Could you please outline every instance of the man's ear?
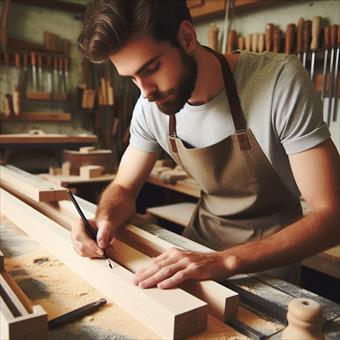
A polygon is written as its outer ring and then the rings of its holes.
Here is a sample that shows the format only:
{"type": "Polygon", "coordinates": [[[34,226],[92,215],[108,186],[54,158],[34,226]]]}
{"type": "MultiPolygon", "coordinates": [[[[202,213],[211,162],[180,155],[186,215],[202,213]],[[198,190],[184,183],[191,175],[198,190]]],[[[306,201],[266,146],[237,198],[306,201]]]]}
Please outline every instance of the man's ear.
{"type": "Polygon", "coordinates": [[[193,52],[197,45],[197,39],[195,30],[193,26],[189,21],[185,20],[181,22],[178,33],[177,37],[180,45],[186,52],[190,54],[193,52]]]}

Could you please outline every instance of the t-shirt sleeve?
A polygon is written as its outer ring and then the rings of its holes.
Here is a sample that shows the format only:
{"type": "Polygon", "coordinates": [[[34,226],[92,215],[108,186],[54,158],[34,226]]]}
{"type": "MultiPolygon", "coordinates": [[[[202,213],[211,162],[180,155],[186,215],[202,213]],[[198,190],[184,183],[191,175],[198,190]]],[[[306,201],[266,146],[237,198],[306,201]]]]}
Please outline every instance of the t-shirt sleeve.
{"type": "Polygon", "coordinates": [[[310,149],[324,141],[330,137],[329,129],[323,120],[323,107],[319,95],[315,90],[312,82],[308,74],[296,56],[289,56],[278,77],[274,91],[273,102],[273,122],[278,136],[287,154],[295,154],[310,149]]]}
{"type": "MultiPolygon", "coordinates": [[[[131,145],[140,150],[147,152],[160,152],[161,148],[150,128],[147,123],[146,113],[143,107],[143,99],[144,98],[140,97],[137,102],[134,109],[131,121],[130,128],[130,145],[131,145]]],[[[151,117],[148,118],[151,120],[151,117]]]]}

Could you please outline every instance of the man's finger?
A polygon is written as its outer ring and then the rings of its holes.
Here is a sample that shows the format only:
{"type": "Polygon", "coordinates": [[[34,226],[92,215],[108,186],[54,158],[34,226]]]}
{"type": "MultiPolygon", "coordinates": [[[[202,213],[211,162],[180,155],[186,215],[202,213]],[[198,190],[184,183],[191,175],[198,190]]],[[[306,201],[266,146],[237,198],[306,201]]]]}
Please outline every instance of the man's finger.
{"type": "Polygon", "coordinates": [[[99,220],[101,221],[97,221],[98,232],[97,235],[97,242],[99,247],[103,249],[105,249],[109,244],[110,243],[113,236],[113,232],[111,223],[109,221],[105,220],[99,220]]]}
{"type": "Polygon", "coordinates": [[[157,284],[157,287],[161,289],[167,289],[172,288],[177,286],[184,281],[191,278],[190,274],[190,270],[186,269],[176,272],[174,275],[157,284]]]}

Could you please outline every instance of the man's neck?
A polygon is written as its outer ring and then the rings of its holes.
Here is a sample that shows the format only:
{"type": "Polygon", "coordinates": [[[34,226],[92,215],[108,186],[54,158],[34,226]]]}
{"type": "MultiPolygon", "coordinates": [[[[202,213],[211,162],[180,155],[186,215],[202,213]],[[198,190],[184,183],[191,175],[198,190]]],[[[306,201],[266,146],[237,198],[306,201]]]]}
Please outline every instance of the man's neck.
{"type": "MultiPolygon", "coordinates": [[[[194,56],[197,62],[197,78],[195,88],[192,95],[188,101],[190,105],[201,105],[208,102],[219,94],[224,87],[224,83],[222,71],[220,63],[218,59],[210,52],[202,46],[198,45],[197,49],[194,53],[194,56]]],[[[239,58],[239,54],[228,54],[226,58],[233,73],[236,69],[239,58]]]]}

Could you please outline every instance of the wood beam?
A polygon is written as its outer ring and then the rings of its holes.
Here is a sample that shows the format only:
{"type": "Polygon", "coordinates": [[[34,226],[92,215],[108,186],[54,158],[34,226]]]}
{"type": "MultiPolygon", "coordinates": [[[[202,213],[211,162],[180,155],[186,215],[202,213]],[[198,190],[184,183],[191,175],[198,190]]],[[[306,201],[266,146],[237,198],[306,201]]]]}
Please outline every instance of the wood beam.
{"type": "Polygon", "coordinates": [[[22,170],[13,166],[7,165],[5,166],[0,166],[1,187],[11,187],[20,192],[24,192],[28,196],[37,201],[42,202],[40,201],[48,202],[55,201],[64,200],[68,198],[67,189],[54,185],[47,181],[22,170]]]}
{"type": "Polygon", "coordinates": [[[131,272],[115,263],[113,270],[109,269],[106,261],[101,259],[91,259],[78,256],[73,250],[68,231],[59,225],[4,190],[0,188],[1,200],[1,212],[34,239],[92,285],[128,311],[132,315],[143,322],[162,337],[170,339],[180,339],[203,331],[207,325],[207,304],[180,289],[161,290],[157,288],[143,289],[135,286],[132,282],[133,276],[131,272]]]}

